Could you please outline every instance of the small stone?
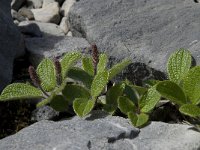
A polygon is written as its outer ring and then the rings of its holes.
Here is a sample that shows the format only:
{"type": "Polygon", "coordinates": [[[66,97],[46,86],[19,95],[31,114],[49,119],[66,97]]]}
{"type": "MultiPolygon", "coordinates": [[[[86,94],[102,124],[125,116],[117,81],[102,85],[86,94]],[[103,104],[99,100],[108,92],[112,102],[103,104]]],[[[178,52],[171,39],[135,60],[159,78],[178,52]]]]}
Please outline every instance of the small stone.
{"type": "Polygon", "coordinates": [[[69,11],[72,6],[76,1],[77,0],[65,0],[61,8],[61,15],[64,16],[68,16],[69,11]]]}
{"type": "Polygon", "coordinates": [[[18,14],[19,14],[24,17],[28,18],[30,20],[34,20],[34,16],[31,10],[24,7],[20,9],[19,8],[18,14]]]}
{"type": "Polygon", "coordinates": [[[68,24],[68,20],[67,17],[63,17],[60,24],[60,28],[62,29],[65,34],[67,34],[69,30],[68,24]]]}
{"type": "Polygon", "coordinates": [[[60,21],[59,8],[59,4],[56,2],[52,2],[54,3],[51,3],[44,7],[40,9],[31,9],[32,13],[33,11],[34,17],[36,21],[53,23],[58,24],[60,21]]]}
{"type": "Polygon", "coordinates": [[[71,36],[73,36],[71,31],[70,30],[67,34],[67,36],[73,37],[71,36]]]}
{"type": "Polygon", "coordinates": [[[42,8],[44,8],[51,3],[57,2],[54,0],[43,0],[43,4],[42,8]]]}
{"type": "Polygon", "coordinates": [[[22,21],[24,22],[20,22],[19,26],[21,31],[25,34],[28,33],[28,34],[31,33],[32,35],[36,35],[37,37],[41,37],[41,33],[44,37],[49,36],[63,36],[65,35],[62,29],[57,25],[53,23],[46,23],[34,21],[22,21]]]}

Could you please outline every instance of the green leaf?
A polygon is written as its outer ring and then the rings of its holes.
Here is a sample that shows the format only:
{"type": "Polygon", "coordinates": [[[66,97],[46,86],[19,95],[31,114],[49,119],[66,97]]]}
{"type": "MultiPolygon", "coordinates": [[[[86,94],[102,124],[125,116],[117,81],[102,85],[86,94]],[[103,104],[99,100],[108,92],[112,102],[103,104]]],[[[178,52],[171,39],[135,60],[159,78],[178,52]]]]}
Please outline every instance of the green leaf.
{"type": "Polygon", "coordinates": [[[140,101],[140,106],[143,106],[141,110],[142,112],[147,113],[151,111],[156,105],[159,101],[161,97],[161,95],[157,92],[156,87],[156,85],[153,86],[149,89],[145,98],[143,101],[140,101]]]}
{"type": "Polygon", "coordinates": [[[28,84],[20,83],[14,83],[9,85],[2,91],[2,92],[0,96],[0,101],[16,100],[25,99],[42,98],[43,98],[43,94],[42,91],[28,84]]]}
{"type": "Polygon", "coordinates": [[[65,98],[61,95],[57,95],[54,97],[53,98],[50,103],[50,106],[57,111],[66,111],[68,108],[68,103],[66,99],[65,101],[65,98]]]}
{"type": "Polygon", "coordinates": [[[93,98],[94,99],[101,94],[102,91],[107,84],[108,80],[108,76],[109,76],[107,71],[103,71],[103,72],[98,73],[95,77],[92,83],[91,88],[91,94],[93,98]]]}
{"type": "Polygon", "coordinates": [[[123,61],[113,66],[109,71],[109,80],[110,80],[119,73],[132,62],[129,60],[123,60],[123,61]]]}
{"type": "Polygon", "coordinates": [[[117,101],[119,96],[121,96],[125,87],[125,84],[121,83],[123,84],[117,84],[112,87],[107,91],[106,96],[106,104],[104,108],[106,111],[112,114],[117,109],[118,103],[117,101]]]}
{"type": "Polygon", "coordinates": [[[133,125],[133,126],[137,127],[141,127],[145,125],[148,121],[149,117],[148,115],[143,113],[139,114],[134,114],[133,112],[129,112],[128,115],[128,117],[133,125]]]}
{"type": "Polygon", "coordinates": [[[81,53],[77,52],[71,52],[73,53],[69,53],[65,54],[61,61],[62,75],[63,78],[65,78],[70,67],[72,67],[76,61],[77,62],[81,57],[81,53]]]}
{"type": "Polygon", "coordinates": [[[108,59],[106,54],[101,54],[99,57],[99,62],[97,66],[97,73],[103,72],[106,68],[108,60],[108,59]]]}
{"type": "Polygon", "coordinates": [[[139,95],[139,94],[136,89],[132,86],[126,85],[125,88],[124,92],[125,96],[126,96],[133,102],[134,102],[135,105],[138,105],[138,101],[140,96],[139,95]]]}
{"type": "Polygon", "coordinates": [[[38,65],[37,70],[36,70],[39,77],[41,81],[41,85],[44,90],[48,92],[53,90],[56,86],[56,76],[55,71],[54,64],[50,59],[46,58],[44,59],[43,59],[41,63],[38,65]]]}
{"type": "Polygon", "coordinates": [[[88,90],[81,86],[77,85],[69,84],[70,85],[66,85],[62,92],[63,94],[69,102],[75,101],[74,100],[74,99],[79,98],[85,98],[89,99],[90,98],[90,94],[88,90]]]}
{"type": "Polygon", "coordinates": [[[197,106],[193,104],[184,104],[186,105],[182,105],[179,109],[180,112],[191,117],[200,117],[200,107],[197,106]]]}
{"type": "Polygon", "coordinates": [[[128,115],[129,112],[135,112],[136,111],[136,107],[132,101],[128,98],[123,96],[121,96],[118,100],[118,106],[121,112],[127,115],[128,115]]]}
{"type": "Polygon", "coordinates": [[[83,57],[82,60],[82,64],[83,68],[89,75],[94,76],[94,68],[93,64],[92,59],[91,57],[83,57]]]}
{"type": "Polygon", "coordinates": [[[197,105],[198,104],[200,103],[200,66],[195,66],[195,67],[190,70],[189,70],[188,74],[184,77],[183,82],[183,88],[186,94],[189,98],[192,103],[197,105]]]}
{"type": "Polygon", "coordinates": [[[82,117],[86,115],[93,109],[95,102],[96,101],[85,99],[87,98],[76,98],[73,103],[73,108],[75,112],[78,116],[82,117]]]}
{"type": "Polygon", "coordinates": [[[169,81],[163,81],[158,83],[156,89],[161,95],[163,97],[171,101],[176,104],[181,105],[185,104],[186,102],[187,104],[187,100],[185,94],[181,88],[180,86],[173,82],[168,80],[169,81]]]}
{"type": "Polygon", "coordinates": [[[191,54],[188,50],[182,49],[179,50],[173,53],[170,57],[168,61],[167,68],[168,75],[170,80],[178,84],[179,84],[182,79],[184,76],[189,70],[191,66],[191,54]]]}
{"type": "Polygon", "coordinates": [[[145,83],[144,84],[149,87],[151,87],[155,85],[159,82],[161,81],[157,80],[147,80],[143,82],[145,83]]]}
{"type": "Polygon", "coordinates": [[[75,67],[71,67],[73,68],[69,69],[68,73],[68,77],[73,79],[76,80],[80,81],[81,82],[89,89],[91,88],[92,80],[93,82],[93,77],[83,70],[79,68],[75,67]]]}

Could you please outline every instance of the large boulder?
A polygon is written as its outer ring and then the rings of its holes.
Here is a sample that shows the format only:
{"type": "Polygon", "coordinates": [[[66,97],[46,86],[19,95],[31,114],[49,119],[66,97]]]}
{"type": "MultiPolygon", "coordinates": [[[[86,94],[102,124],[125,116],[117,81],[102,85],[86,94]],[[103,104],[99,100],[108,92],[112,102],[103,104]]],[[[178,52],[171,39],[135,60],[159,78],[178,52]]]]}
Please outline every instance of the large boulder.
{"type": "Polygon", "coordinates": [[[24,42],[22,37],[17,27],[13,22],[11,14],[11,0],[1,0],[0,3],[0,63],[1,61],[0,70],[0,92],[4,86],[5,87],[10,81],[11,81],[12,77],[13,64],[14,58],[19,57],[17,56],[23,55],[24,51],[24,42]]]}
{"type": "MultiPolygon", "coordinates": [[[[74,36],[78,36],[85,37],[90,42],[96,42],[101,51],[106,51],[111,56],[113,56],[115,61],[125,58],[129,58],[138,65],[132,66],[130,69],[143,72],[146,66],[162,72],[166,72],[166,63],[170,54],[177,49],[182,48],[186,48],[191,51],[198,64],[200,64],[200,53],[199,49],[200,41],[200,5],[191,0],[136,0],[82,0],[75,3],[70,10],[69,15],[70,29],[74,36]],[[139,65],[145,66],[141,69],[133,69],[139,65]]],[[[147,67],[146,74],[148,75],[152,73],[147,67]]],[[[132,76],[134,76],[135,72],[131,72],[132,76]]]]}
{"type": "Polygon", "coordinates": [[[200,147],[200,133],[191,129],[191,126],[178,124],[170,124],[158,122],[152,122],[151,124],[140,130],[134,127],[130,124],[128,120],[121,117],[107,115],[106,113],[96,111],[84,118],[74,117],[71,119],[56,122],[50,121],[41,121],[34,124],[22,130],[16,134],[0,140],[0,149],[5,150],[63,150],[121,150],[188,150],[198,150],[200,147]]]}
{"type": "Polygon", "coordinates": [[[37,66],[42,59],[47,57],[50,58],[55,58],[53,57],[61,58],[65,53],[80,50],[91,46],[89,44],[84,38],[71,37],[63,36],[47,36],[49,37],[35,38],[26,38],[25,40],[26,48],[30,55],[30,59],[31,63],[37,66]]]}

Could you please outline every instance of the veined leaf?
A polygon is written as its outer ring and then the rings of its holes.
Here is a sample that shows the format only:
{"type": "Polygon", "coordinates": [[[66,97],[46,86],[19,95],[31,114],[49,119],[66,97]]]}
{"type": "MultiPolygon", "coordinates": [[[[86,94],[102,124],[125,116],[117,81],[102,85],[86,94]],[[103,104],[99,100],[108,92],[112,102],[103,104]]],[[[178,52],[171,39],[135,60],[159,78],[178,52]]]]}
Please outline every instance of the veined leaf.
{"type": "Polygon", "coordinates": [[[82,64],[83,68],[89,75],[94,76],[94,68],[93,64],[92,59],[91,57],[83,57],[82,60],[82,64]]]}
{"type": "Polygon", "coordinates": [[[110,80],[119,73],[132,62],[129,60],[123,60],[123,61],[113,66],[109,71],[109,80],[110,80]]]}
{"type": "Polygon", "coordinates": [[[121,96],[125,87],[125,85],[123,82],[122,84],[120,83],[118,84],[117,84],[112,87],[107,91],[106,96],[106,104],[104,108],[106,111],[112,114],[117,109],[118,103],[117,101],[119,96],[121,96]]]}
{"type": "Polygon", "coordinates": [[[9,85],[2,91],[2,92],[0,96],[0,101],[17,100],[24,99],[39,98],[43,98],[43,94],[42,91],[28,84],[20,83],[14,83],[9,85]]]}
{"type": "Polygon", "coordinates": [[[108,60],[108,59],[106,54],[101,54],[99,57],[99,62],[97,66],[97,73],[103,72],[106,68],[108,60]]]}
{"type": "Polygon", "coordinates": [[[186,105],[182,105],[179,109],[180,112],[191,117],[200,117],[200,107],[193,104],[184,104],[186,105]]]}
{"type": "Polygon", "coordinates": [[[167,68],[168,75],[170,80],[178,84],[179,84],[182,79],[184,76],[185,75],[186,75],[189,70],[191,66],[191,53],[187,50],[183,49],[179,49],[179,50],[173,53],[170,57],[168,61],[167,68]]]}
{"type": "Polygon", "coordinates": [[[153,109],[159,101],[161,97],[161,95],[157,92],[156,87],[156,85],[153,86],[149,89],[145,98],[145,99],[142,100],[144,101],[140,101],[140,107],[142,108],[141,111],[145,113],[147,113],[153,109]]]}
{"type": "Polygon", "coordinates": [[[84,98],[76,98],[73,103],[73,108],[75,112],[78,116],[83,117],[89,113],[93,108],[95,103],[95,101],[84,98]]]}
{"type": "Polygon", "coordinates": [[[129,112],[135,112],[136,111],[136,107],[132,101],[128,98],[127,97],[121,96],[120,98],[119,96],[118,102],[118,106],[121,112],[127,115],[128,115],[129,112]]]}
{"type": "Polygon", "coordinates": [[[50,59],[46,58],[44,59],[43,59],[41,63],[38,65],[37,69],[37,73],[41,81],[41,85],[44,90],[48,92],[53,90],[56,86],[56,77],[54,65],[52,61],[50,59]]]}
{"type": "Polygon", "coordinates": [[[50,106],[57,111],[66,111],[68,108],[68,101],[66,100],[65,99],[62,95],[57,95],[54,97],[53,98],[50,102],[50,106]]]}
{"type": "Polygon", "coordinates": [[[168,81],[163,81],[158,83],[156,87],[156,89],[161,95],[162,96],[167,99],[171,101],[176,104],[181,105],[185,104],[187,101],[185,94],[181,88],[180,86],[175,83],[171,81],[167,80],[168,81]]]}
{"type": "Polygon", "coordinates": [[[79,68],[75,67],[71,67],[73,68],[69,69],[68,73],[68,77],[73,79],[76,80],[77,80],[81,82],[89,89],[91,88],[91,84],[92,84],[93,77],[83,70],[79,68]]]}
{"type": "Polygon", "coordinates": [[[159,82],[161,81],[157,80],[147,80],[143,82],[145,83],[144,84],[149,87],[151,87],[155,85],[159,82]]]}
{"type": "Polygon", "coordinates": [[[70,85],[66,85],[62,92],[63,94],[69,102],[73,102],[74,99],[79,98],[84,98],[88,99],[90,98],[90,94],[88,90],[81,86],[77,85],[69,84],[70,85]]]}
{"type": "Polygon", "coordinates": [[[196,105],[200,103],[200,66],[195,66],[197,67],[192,68],[184,78],[183,81],[183,88],[186,94],[189,98],[192,103],[196,105]]]}
{"type": "Polygon", "coordinates": [[[101,94],[102,91],[107,84],[108,80],[108,76],[109,76],[107,71],[105,71],[98,73],[94,78],[94,79],[91,86],[91,94],[93,98],[94,99],[101,94]]]}
{"type": "Polygon", "coordinates": [[[81,57],[81,53],[77,52],[71,52],[73,53],[69,53],[65,54],[61,61],[62,75],[63,78],[65,78],[70,67],[72,67],[76,61],[77,62],[81,57]]]}
{"type": "Polygon", "coordinates": [[[148,121],[149,117],[148,115],[143,113],[139,114],[138,115],[133,113],[134,112],[129,112],[128,115],[128,117],[133,125],[133,126],[137,127],[141,127],[145,125],[148,121]]]}

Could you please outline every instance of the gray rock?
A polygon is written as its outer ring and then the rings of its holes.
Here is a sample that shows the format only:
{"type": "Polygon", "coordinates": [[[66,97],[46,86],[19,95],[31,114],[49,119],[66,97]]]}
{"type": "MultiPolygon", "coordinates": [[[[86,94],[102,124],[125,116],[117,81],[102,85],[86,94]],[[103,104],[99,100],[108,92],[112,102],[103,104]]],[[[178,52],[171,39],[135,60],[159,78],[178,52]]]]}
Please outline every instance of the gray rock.
{"type": "Polygon", "coordinates": [[[120,117],[107,115],[107,114],[102,112],[96,111],[84,118],[74,117],[70,119],[56,122],[50,121],[41,121],[30,126],[20,131],[16,134],[0,140],[0,149],[11,150],[28,150],[26,149],[35,150],[69,150],[128,150],[161,150],[159,149],[168,150],[198,150],[200,147],[200,133],[195,131],[191,129],[191,126],[178,124],[170,124],[159,122],[153,122],[149,125],[139,131],[139,129],[135,128],[130,124],[128,120],[120,117]]]}
{"type": "MultiPolygon", "coordinates": [[[[192,53],[198,64],[200,64],[200,52],[198,46],[194,47],[200,40],[200,30],[199,26],[200,20],[200,5],[191,0],[147,0],[141,0],[137,1],[131,0],[87,0],[82,0],[75,3],[70,10],[69,16],[70,28],[74,36],[78,36],[85,37],[90,42],[96,42],[101,51],[105,51],[111,56],[113,56],[113,60],[120,60],[124,58],[130,58],[135,64],[129,69],[137,70],[138,65],[144,69],[145,68],[150,68],[145,70],[147,75],[152,74],[151,68],[158,70],[156,71],[166,72],[166,63],[170,54],[177,49],[182,48],[188,48],[192,53]]],[[[129,74],[133,74],[136,72],[132,72],[129,74]]],[[[143,75],[144,73],[139,73],[143,75]]]]}
{"type": "Polygon", "coordinates": [[[40,8],[41,8],[43,3],[43,0],[26,0],[26,6],[29,8],[37,8],[35,9],[40,8]]]}
{"type": "Polygon", "coordinates": [[[31,10],[24,7],[20,9],[19,8],[18,14],[19,14],[24,17],[28,18],[28,20],[34,20],[34,16],[31,10]]]}
{"type": "Polygon", "coordinates": [[[46,121],[42,121],[34,124],[29,127],[22,130],[17,134],[6,138],[0,141],[0,149],[13,150],[23,150],[28,149],[33,150],[47,150],[51,149],[62,150],[85,150],[92,149],[90,150],[109,149],[114,149],[113,144],[121,141],[117,146],[123,150],[129,147],[129,150],[132,145],[123,139],[130,139],[134,138],[139,134],[139,130],[131,126],[126,119],[120,117],[116,117],[106,116],[106,114],[101,114],[96,117],[89,116],[85,119],[87,120],[76,117],[71,119],[58,122],[46,121]]]}
{"type": "Polygon", "coordinates": [[[48,22],[58,24],[60,21],[59,8],[59,4],[56,2],[52,2],[54,3],[50,3],[44,7],[39,9],[31,9],[32,13],[33,12],[35,20],[37,21],[44,22],[48,22]]]}
{"type": "MultiPolygon", "coordinates": [[[[17,12],[19,9],[25,1],[26,0],[12,0],[11,5],[12,9],[16,10],[17,12]]],[[[11,0],[9,0],[9,1],[10,1],[11,0]]]]}
{"type": "Polygon", "coordinates": [[[19,22],[27,20],[26,19],[26,18],[13,9],[11,11],[12,18],[15,20],[18,20],[19,22]]]}
{"type": "Polygon", "coordinates": [[[156,150],[199,150],[200,148],[200,132],[195,131],[191,126],[179,124],[169,124],[162,122],[152,122],[151,124],[144,128],[142,128],[140,133],[136,139],[132,140],[132,144],[136,146],[138,150],[151,150],[149,149],[156,150]]]}
{"type": "Polygon", "coordinates": [[[9,0],[1,0],[0,3],[0,63],[1,61],[0,70],[0,90],[1,92],[2,88],[6,86],[11,81],[12,77],[13,62],[15,58],[24,54],[24,42],[22,37],[17,27],[13,22],[13,20],[11,14],[11,7],[10,5],[11,1],[9,0]]]}
{"type": "Polygon", "coordinates": [[[64,16],[68,16],[69,11],[70,9],[76,1],[77,0],[65,0],[61,8],[61,15],[64,16]]]}
{"type": "Polygon", "coordinates": [[[57,57],[59,58],[60,57],[64,55],[65,53],[70,52],[75,50],[79,50],[83,48],[88,47],[90,46],[88,42],[85,39],[81,38],[74,37],[60,36],[47,36],[49,37],[39,38],[26,38],[25,41],[26,46],[27,50],[30,54],[30,60],[33,64],[38,65],[41,60],[46,57],[52,58],[57,57]]]}
{"type": "Polygon", "coordinates": [[[62,29],[58,25],[51,23],[45,23],[34,21],[22,21],[24,22],[20,22],[19,27],[22,33],[31,35],[39,37],[43,36],[41,35],[42,33],[43,35],[44,36],[50,36],[54,35],[55,36],[64,36],[65,34],[62,29]]]}
{"type": "Polygon", "coordinates": [[[47,6],[48,4],[56,2],[55,0],[43,0],[43,7],[42,5],[43,8],[47,6]]]}
{"type": "Polygon", "coordinates": [[[32,115],[31,120],[34,121],[48,120],[52,120],[53,119],[59,115],[59,112],[55,111],[54,109],[49,106],[42,106],[44,107],[40,107],[36,109],[32,112],[32,115]]]}
{"type": "Polygon", "coordinates": [[[60,26],[60,27],[63,31],[66,35],[67,34],[69,30],[68,21],[67,17],[63,17],[59,26],[60,26]]]}

